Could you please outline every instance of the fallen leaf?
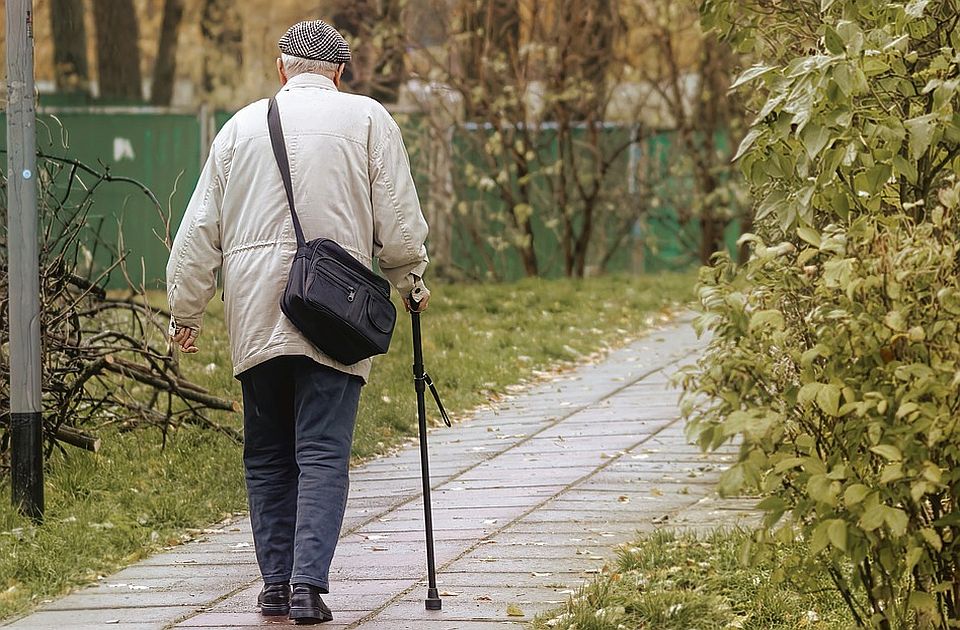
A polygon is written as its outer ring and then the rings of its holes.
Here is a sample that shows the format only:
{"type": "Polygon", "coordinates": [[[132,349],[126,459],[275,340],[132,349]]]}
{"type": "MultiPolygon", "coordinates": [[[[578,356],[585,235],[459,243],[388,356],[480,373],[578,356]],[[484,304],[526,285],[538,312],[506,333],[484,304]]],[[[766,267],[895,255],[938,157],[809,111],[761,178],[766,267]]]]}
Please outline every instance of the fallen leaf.
{"type": "Polygon", "coordinates": [[[442,596],[456,597],[462,594],[461,592],[453,591],[440,591],[439,595],[442,596]]]}
{"type": "Polygon", "coordinates": [[[370,549],[373,551],[388,551],[388,548],[383,546],[374,546],[370,549]]]}
{"type": "Polygon", "coordinates": [[[623,503],[629,503],[630,499],[629,496],[625,495],[620,495],[618,498],[618,502],[623,503]]]}
{"type": "Polygon", "coordinates": [[[525,616],[524,612],[520,607],[515,604],[509,604],[506,610],[506,614],[509,616],[520,617],[525,616]]]}
{"type": "Polygon", "coordinates": [[[475,598],[476,601],[492,601],[492,598],[488,596],[482,595],[475,598]]]}

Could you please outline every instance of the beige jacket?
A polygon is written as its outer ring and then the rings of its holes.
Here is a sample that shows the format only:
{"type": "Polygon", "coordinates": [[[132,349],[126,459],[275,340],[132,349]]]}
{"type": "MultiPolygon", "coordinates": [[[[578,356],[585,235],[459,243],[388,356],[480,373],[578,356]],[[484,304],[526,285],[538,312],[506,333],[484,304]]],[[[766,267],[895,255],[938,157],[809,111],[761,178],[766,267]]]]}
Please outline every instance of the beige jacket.
{"type": "MultiPolygon", "coordinates": [[[[305,355],[333,368],[368,379],[371,363],[369,359],[347,367],[319,352],[282,314],[279,305],[297,245],[281,178],[273,155],[266,122],[268,100],[261,100],[242,109],[218,133],[175,238],[167,268],[168,298],[172,317],[171,328],[188,327],[200,330],[204,309],[217,290],[216,271],[222,270],[226,321],[235,375],[269,359],[283,355],[305,355]]],[[[407,296],[429,261],[424,244],[427,233],[410,170],[408,158],[397,124],[379,103],[366,97],[339,92],[329,78],[305,73],[291,78],[277,95],[299,215],[307,241],[323,236],[334,240],[369,267],[377,257],[380,269],[402,294],[407,296]]]]}

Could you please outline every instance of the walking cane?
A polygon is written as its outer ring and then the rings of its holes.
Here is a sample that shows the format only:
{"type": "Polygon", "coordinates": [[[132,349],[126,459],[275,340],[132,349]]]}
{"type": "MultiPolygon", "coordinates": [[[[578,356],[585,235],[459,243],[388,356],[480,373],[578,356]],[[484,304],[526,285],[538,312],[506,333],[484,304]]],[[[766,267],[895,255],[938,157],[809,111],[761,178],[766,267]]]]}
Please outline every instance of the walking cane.
{"type": "Polygon", "coordinates": [[[445,423],[449,427],[451,423],[432,380],[424,370],[419,307],[421,301],[414,299],[419,290],[418,288],[409,298],[412,325],[414,360],[413,371],[417,398],[421,463],[428,578],[428,589],[425,605],[426,610],[440,610],[442,605],[437,588],[430,489],[425,398],[425,389],[429,387],[445,423]]]}

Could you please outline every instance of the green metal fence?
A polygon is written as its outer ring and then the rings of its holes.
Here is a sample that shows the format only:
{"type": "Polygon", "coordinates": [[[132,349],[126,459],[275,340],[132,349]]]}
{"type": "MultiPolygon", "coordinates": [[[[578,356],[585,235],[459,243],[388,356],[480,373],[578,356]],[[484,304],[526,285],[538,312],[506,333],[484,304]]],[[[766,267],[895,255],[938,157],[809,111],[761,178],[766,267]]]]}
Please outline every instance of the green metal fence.
{"type": "MultiPolygon", "coordinates": [[[[42,109],[38,118],[38,148],[46,154],[75,158],[110,173],[136,179],[150,188],[170,214],[172,232],[176,231],[214,133],[229,120],[230,114],[151,108],[102,107],[64,107],[42,109]]],[[[669,132],[656,134],[633,146],[617,160],[615,181],[626,190],[635,189],[637,176],[657,182],[656,197],[672,202],[656,204],[626,228],[630,231],[604,270],[657,272],[694,263],[689,245],[697,241],[699,229],[695,221],[684,221],[676,204],[685,202],[677,191],[689,190],[689,183],[669,171],[675,145],[669,132]]],[[[117,244],[121,228],[130,270],[139,276],[141,269],[149,287],[161,287],[168,253],[163,241],[164,221],[144,195],[128,184],[111,184],[98,191],[89,228],[100,231],[104,241],[117,244]]],[[[454,263],[467,277],[484,277],[492,259],[497,277],[514,278],[524,274],[517,253],[509,248],[498,250],[493,240],[508,229],[494,218],[504,207],[496,196],[479,192],[458,180],[456,188],[461,199],[472,203],[492,219],[483,223],[485,241],[478,242],[458,212],[453,211],[452,244],[454,263]]],[[[428,192],[425,163],[428,157],[416,139],[426,133],[426,125],[415,115],[399,115],[421,197],[425,205],[428,192]]],[[[535,241],[543,275],[559,275],[564,268],[556,233],[542,219],[550,212],[535,212],[535,241]]],[[[453,136],[455,160],[481,162],[472,136],[488,132],[474,127],[462,127],[453,136]]],[[[599,238],[618,239],[625,228],[621,221],[610,221],[598,225],[599,238]]],[[[604,131],[612,142],[623,142],[633,132],[629,128],[609,126],[604,131]]],[[[547,152],[544,163],[555,157],[557,149],[546,130],[540,150],[547,152]]],[[[727,233],[731,248],[738,230],[734,224],[727,233]]],[[[0,124],[0,146],[5,147],[5,126],[0,124]]],[[[114,276],[110,285],[119,286],[121,279],[114,276]]],[[[453,178],[460,178],[461,162],[453,178]]],[[[542,203],[549,203],[548,195],[541,195],[542,203]]]]}
{"type": "MultiPolygon", "coordinates": [[[[206,126],[199,114],[140,108],[65,108],[41,110],[37,123],[37,148],[45,155],[75,159],[98,171],[135,179],[149,187],[172,217],[172,227],[176,228],[199,176],[203,130],[206,126]]],[[[167,257],[167,249],[163,241],[165,221],[157,209],[141,191],[128,182],[104,183],[97,191],[88,221],[89,229],[100,233],[102,242],[97,248],[96,257],[101,266],[109,254],[109,248],[119,248],[122,229],[122,246],[127,252],[128,270],[137,282],[142,275],[150,288],[159,287],[163,278],[167,257]]],[[[0,126],[0,146],[6,147],[5,119],[0,126]]],[[[109,286],[122,286],[121,276],[115,272],[109,286]]],[[[83,185],[78,183],[70,192],[74,196],[83,194],[83,185]]],[[[57,185],[66,188],[66,178],[60,178],[57,185]]],[[[81,175],[88,183],[91,177],[81,175]]]]}

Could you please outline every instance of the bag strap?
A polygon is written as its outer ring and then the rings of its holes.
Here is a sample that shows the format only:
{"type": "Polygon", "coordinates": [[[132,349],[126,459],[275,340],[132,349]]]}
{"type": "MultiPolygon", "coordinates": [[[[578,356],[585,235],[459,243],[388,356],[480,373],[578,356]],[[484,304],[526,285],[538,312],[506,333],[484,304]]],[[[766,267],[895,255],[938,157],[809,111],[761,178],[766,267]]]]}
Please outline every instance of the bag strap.
{"type": "Polygon", "coordinates": [[[301,225],[295,207],[291,175],[278,106],[275,98],[271,96],[268,107],[268,128],[274,155],[282,178],[297,239],[298,247],[303,247],[306,243],[301,225]]]}

